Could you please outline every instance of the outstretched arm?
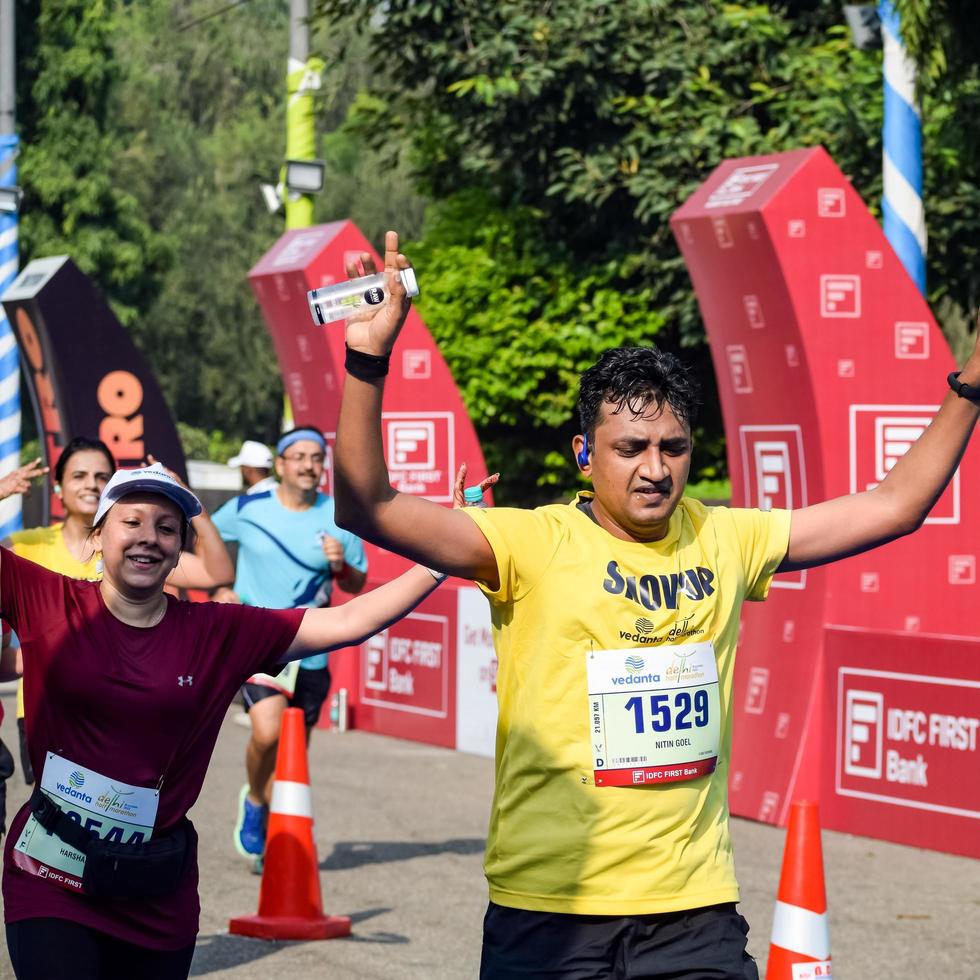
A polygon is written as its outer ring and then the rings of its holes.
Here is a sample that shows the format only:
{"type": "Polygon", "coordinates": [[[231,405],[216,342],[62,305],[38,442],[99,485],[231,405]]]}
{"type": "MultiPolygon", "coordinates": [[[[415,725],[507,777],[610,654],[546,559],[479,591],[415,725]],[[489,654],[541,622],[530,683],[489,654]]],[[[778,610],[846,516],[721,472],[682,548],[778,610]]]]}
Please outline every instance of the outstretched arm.
{"type": "Polygon", "coordinates": [[[404,616],[436,588],[439,582],[427,568],[416,566],[397,578],[364,595],[352,599],[340,606],[307,610],[294,640],[283,659],[287,661],[305,656],[312,652],[357,645],[404,616]]]}
{"type": "MultiPolygon", "coordinates": [[[[980,405],[948,391],[935,418],[919,439],[874,489],[793,511],[788,552],[778,571],[798,570],[823,564],[869,550],[918,529],[942,494],[958,466],[980,413],[980,405]]],[[[960,374],[959,380],[971,386],[980,385],[980,336],[978,332],[978,345],[960,374]]]]}
{"type": "MultiPolygon", "coordinates": [[[[181,589],[210,589],[229,584],[235,579],[233,564],[217,529],[206,511],[202,512],[190,522],[195,534],[194,551],[181,554],[178,564],[167,578],[168,585],[181,589]]],[[[176,481],[187,488],[177,473],[167,468],[167,473],[176,481]]],[[[151,465],[158,462],[153,455],[147,454],[145,465],[151,465]]]]}
{"type": "Polygon", "coordinates": [[[234,568],[227,550],[214,524],[206,512],[202,513],[191,522],[196,538],[193,552],[183,553],[178,564],[168,577],[169,584],[182,589],[209,589],[229,584],[235,580],[234,568]]]}
{"type": "Polygon", "coordinates": [[[0,479],[0,501],[16,494],[25,494],[31,487],[32,481],[48,473],[50,468],[42,465],[40,456],[30,463],[16,469],[0,479]]]}
{"type": "MultiPolygon", "coordinates": [[[[391,487],[382,445],[381,412],[384,378],[363,379],[349,372],[345,381],[335,454],[335,483],[336,519],[340,525],[368,540],[431,567],[469,579],[479,579],[496,588],[498,575],[492,548],[475,523],[465,515],[416,496],[399,493],[391,487]]],[[[352,318],[347,323],[347,348],[376,358],[389,356],[409,310],[410,302],[395,272],[410,266],[407,259],[398,252],[398,235],[388,231],[385,242],[386,301],[380,306],[352,318]]],[[[361,259],[367,273],[375,271],[372,259],[365,252],[361,259]]],[[[357,275],[359,270],[348,266],[348,274],[357,275]]]]}

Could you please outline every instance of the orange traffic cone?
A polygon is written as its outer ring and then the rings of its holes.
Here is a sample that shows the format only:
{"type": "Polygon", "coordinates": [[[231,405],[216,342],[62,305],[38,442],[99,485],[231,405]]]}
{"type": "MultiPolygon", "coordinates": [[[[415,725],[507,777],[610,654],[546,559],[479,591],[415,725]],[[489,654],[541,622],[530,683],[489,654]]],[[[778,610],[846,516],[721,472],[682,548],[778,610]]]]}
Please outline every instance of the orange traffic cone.
{"type": "Polygon", "coordinates": [[[307,761],[303,711],[293,708],[283,712],[272,801],[270,808],[263,873],[261,882],[258,915],[233,918],[229,924],[229,933],[273,940],[318,940],[348,936],[351,932],[351,919],[344,916],[327,916],[323,914],[318,864],[313,834],[313,813],[307,761]]]}
{"type": "Polygon", "coordinates": [[[811,802],[797,802],[792,804],[774,917],[766,980],[827,980],[832,977],[827,907],[824,879],[818,805],[811,802]]]}

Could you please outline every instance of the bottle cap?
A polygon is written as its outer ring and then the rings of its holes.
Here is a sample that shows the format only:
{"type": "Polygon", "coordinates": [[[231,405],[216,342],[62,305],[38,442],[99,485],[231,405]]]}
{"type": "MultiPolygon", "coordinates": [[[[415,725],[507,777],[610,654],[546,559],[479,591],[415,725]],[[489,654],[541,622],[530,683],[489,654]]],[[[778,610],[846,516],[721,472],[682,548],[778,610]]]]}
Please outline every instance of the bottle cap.
{"type": "Polygon", "coordinates": [[[309,306],[313,322],[319,325],[325,325],[325,321],[318,300],[318,289],[308,290],[307,297],[309,306]]]}
{"type": "Polygon", "coordinates": [[[480,486],[472,486],[464,489],[464,503],[468,505],[478,504],[483,501],[483,491],[480,486]]]}
{"type": "Polygon", "coordinates": [[[409,268],[400,270],[399,277],[406,290],[408,297],[415,297],[419,295],[419,289],[414,268],[409,268]]]}

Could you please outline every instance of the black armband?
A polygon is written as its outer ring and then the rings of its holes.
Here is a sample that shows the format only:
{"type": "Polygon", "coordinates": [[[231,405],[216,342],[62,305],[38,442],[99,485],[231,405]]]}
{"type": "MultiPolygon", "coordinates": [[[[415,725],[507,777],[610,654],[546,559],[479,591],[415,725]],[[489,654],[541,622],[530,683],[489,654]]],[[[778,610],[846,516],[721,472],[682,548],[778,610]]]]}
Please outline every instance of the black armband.
{"type": "Polygon", "coordinates": [[[947,379],[949,386],[958,396],[974,402],[980,401],[980,386],[971,386],[964,382],[959,382],[959,376],[960,372],[956,371],[949,374],[947,379]]]}
{"type": "Polygon", "coordinates": [[[388,374],[390,362],[390,354],[379,356],[370,354],[346,347],[345,368],[348,374],[363,381],[372,381],[384,377],[388,374]]]}

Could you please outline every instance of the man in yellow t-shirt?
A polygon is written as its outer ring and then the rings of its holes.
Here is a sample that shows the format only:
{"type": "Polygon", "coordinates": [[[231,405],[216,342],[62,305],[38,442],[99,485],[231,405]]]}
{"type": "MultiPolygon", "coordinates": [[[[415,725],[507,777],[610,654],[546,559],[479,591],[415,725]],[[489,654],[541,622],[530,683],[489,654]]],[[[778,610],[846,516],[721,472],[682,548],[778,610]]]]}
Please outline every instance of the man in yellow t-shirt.
{"type": "Polygon", "coordinates": [[[610,349],[580,378],[580,432],[571,442],[576,464],[594,488],[568,505],[528,509],[449,510],[390,487],[381,438],[381,402],[390,354],[410,305],[395,271],[409,267],[391,231],[386,238],[387,301],[347,321],[347,373],[335,457],[337,521],[370,541],[450,574],[474,580],[490,601],[499,666],[496,783],[485,862],[491,898],[484,926],[482,980],[682,977],[757,978],[757,968],[745,950],[747,925],[734,906],[739,896],[733,868],[727,800],[732,681],[742,601],[765,599],[773,573],[812,567],[874,547],[917,528],[949,481],[980,413],[980,352],[975,351],[927,431],[875,489],[790,512],[713,508],[682,498],[690,469],[698,391],[689,370],[671,354],[641,347],[610,349]]]}

